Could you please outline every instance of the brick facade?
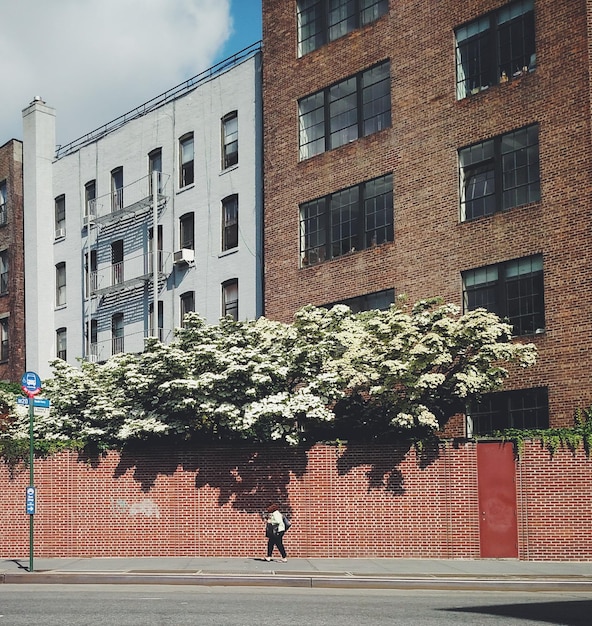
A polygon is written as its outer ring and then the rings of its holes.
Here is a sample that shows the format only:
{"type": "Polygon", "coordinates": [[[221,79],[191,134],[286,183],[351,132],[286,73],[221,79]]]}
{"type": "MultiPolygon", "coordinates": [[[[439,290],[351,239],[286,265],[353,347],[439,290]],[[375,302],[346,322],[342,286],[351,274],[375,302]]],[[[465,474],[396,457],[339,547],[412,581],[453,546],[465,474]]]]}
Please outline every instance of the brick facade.
{"type": "MultiPolygon", "coordinates": [[[[289,322],[295,310],[308,303],[321,305],[392,287],[412,301],[436,295],[462,305],[462,271],[540,253],[544,263],[545,333],[525,337],[539,348],[539,365],[511,378],[506,388],[548,387],[550,426],[572,426],[575,408],[592,405],[589,372],[592,366],[590,299],[592,250],[589,243],[592,206],[590,201],[591,175],[589,21],[591,3],[584,0],[539,0],[535,1],[536,69],[522,77],[457,101],[454,28],[507,4],[499,0],[390,2],[390,11],[374,22],[297,58],[296,1],[263,0],[265,188],[265,316],[289,322]],[[394,241],[308,267],[299,267],[299,204],[386,173],[394,173],[394,241]],[[459,221],[458,149],[531,124],[539,124],[541,200],[469,222],[459,221]],[[298,100],[388,58],[391,66],[391,127],[299,162],[298,127],[298,100]]],[[[463,426],[458,420],[449,434],[462,434],[463,426]]]]}
{"type": "Polygon", "coordinates": [[[23,218],[23,187],[22,142],[13,139],[0,147],[0,183],[7,182],[6,223],[0,225],[0,251],[8,250],[8,289],[6,294],[0,294],[0,317],[8,316],[8,358],[0,361],[0,380],[19,381],[25,370],[24,277],[23,218]]]}
{"type": "MultiPolygon", "coordinates": [[[[34,527],[35,555],[40,557],[143,556],[262,556],[265,542],[260,514],[270,502],[279,501],[294,523],[285,540],[290,556],[306,558],[369,557],[416,558],[480,558],[480,512],[477,484],[477,445],[499,445],[469,443],[441,446],[437,454],[424,453],[419,459],[414,451],[393,447],[343,447],[318,445],[310,449],[208,449],[190,452],[164,452],[134,456],[112,452],[99,459],[81,458],[71,452],[35,461],[35,483],[38,493],[34,527]]],[[[558,450],[553,457],[537,443],[528,443],[516,468],[518,558],[525,560],[592,560],[592,537],[583,531],[592,514],[588,488],[592,481],[592,461],[581,451],[558,450]]],[[[0,558],[22,558],[28,553],[29,524],[25,509],[25,490],[30,476],[27,468],[10,469],[4,462],[0,467],[0,508],[2,515],[0,558]]]]}

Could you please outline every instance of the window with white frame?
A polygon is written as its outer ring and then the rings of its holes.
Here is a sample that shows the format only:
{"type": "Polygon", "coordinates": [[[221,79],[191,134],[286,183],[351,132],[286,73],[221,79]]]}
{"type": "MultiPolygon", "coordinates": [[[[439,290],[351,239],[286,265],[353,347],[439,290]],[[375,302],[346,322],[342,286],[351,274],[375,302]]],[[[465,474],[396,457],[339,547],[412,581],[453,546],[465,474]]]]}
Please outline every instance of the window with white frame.
{"type": "Polygon", "coordinates": [[[9,360],[9,316],[5,315],[0,318],[0,361],[4,362],[9,360]]]}
{"type": "MultiPolygon", "coordinates": [[[[163,272],[163,229],[162,225],[158,225],[157,230],[157,267],[159,272],[163,272]]],[[[153,266],[153,243],[154,232],[153,228],[149,228],[148,233],[148,264],[147,268],[148,272],[152,272],[153,266]]]]}
{"type": "Polygon", "coordinates": [[[85,185],[85,200],[84,217],[96,217],[96,180],[90,180],[85,185]]]}
{"type": "Polygon", "coordinates": [[[90,266],[89,263],[89,253],[85,253],[85,273],[86,277],[85,286],[85,296],[88,297],[97,290],[98,286],[97,259],[97,250],[95,249],[90,251],[90,266]]]}
{"type": "Polygon", "coordinates": [[[179,241],[181,249],[194,249],[195,242],[194,213],[190,212],[181,216],[179,220],[179,241]]]}
{"type": "Polygon", "coordinates": [[[489,435],[507,429],[547,429],[549,425],[549,415],[548,392],[547,386],[484,394],[478,403],[471,407],[467,413],[467,425],[470,436],[489,435]]]}
{"type": "Polygon", "coordinates": [[[179,141],[179,157],[180,161],[179,180],[180,189],[194,183],[194,137],[192,132],[188,134],[183,136],[179,141]]]}
{"type": "Polygon", "coordinates": [[[536,64],[534,0],[520,0],[510,3],[497,10],[482,16],[456,29],[457,98],[461,99],[484,90],[498,83],[504,83],[534,71],[536,64]]]}
{"type": "Polygon", "coordinates": [[[230,316],[234,321],[238,321],[238,308],[239,302],[238,279],[232,279],[224,282],[222,285],[222,317],[230,316]]]}
{"type": "Polygon", "coordinates": [[[300,160],[307,159],[315,155],[341,146],[357,139],[377,132],[391,126],[390,61],[385,61],[358,74],[299,100],[299,138],[300,160]]]}
{"type": "Polygon", "coordinates": [[[8,220],[7,219],[8,206],[7,199],[7,182],[8,181],[4,180],[0,182],[0,226],[6,225],[8,220]]]}
{"type": "Polygon", "coordinates": [[[539,131],[539,126],[535,124],[470,146],[459,150],[459,166],[461,209],[461,221],[467,221],[540,200],[539,131]]]}
{"type": "Polygon", "coordinates": [[[222,200],[222,250],[225,251],[238,247],[238,195],[235,194],[222,200]]]}
{"type": "Polygon", "coordinates": [[[124,243],[123,239],[112,242],[111,246],[112,268],[112,285],[120,284],[124,282],[124,243]]]}
{"type": "Polygon", "coordinates": [[[112,316],[112,354],[116,354],[124,352],[124,313],[117,313],[112,316]]]}
{"type": "Polygon", "coordinates": [[[393,214],[393,182],[392,173],[300,205],[300,254],[302,267],[313,265],[350,253],[376,246],[394,240],[393,214]]]}
{"type": "Polygon", "coordinates": [[[366,25],[376,20],[388,12],[388,0],[297,0],[298,54],[302,56],[318,48],[327,42],[332,41],[345,35],[353,30],[366,25]]]}
{"type": "Polygon", "coordinates": [[[195,311],[195,295],[194,291],[184,292],[180,297],[180,324],[183,328],[185,324],[185,316],[189,313],[195,311]]]}
{"type": "Polygon", "coordinates": [[[56,239],[65,237],[66,232],[66,217],[65,196],[63,194],[55,198],[55,237],[56,239]]]}
{"type": "Polygon", "coordinates": [[[94,360],[98,360],[99,355],[98,342],[98,321],[96,318],[90,320],[90,335],[89,354],[94,360]]]}
{"type": "Polygon", "coordinates": [[[56,353],[58,359],[67,360],[67,329],[63,327],[56,330],[56,353]]]}
{"type": "Polygon", "coordinates": [[[123,178],[123,167],[118,167],[111,171],[111,194],[112,198],[111,207],[113,212],[120,210],[124,208],[123,187],[124,189],[123,178]]]}
{"type": "Polygon", "coordinates": [[[157,308],[157,319],[158,320],[154,320],[154,304],[152,301],[149,306],[149,323],[148,336],[154,336],[154,322],[156,321],[157,325],[158,338],[160,342],[164,341],[164,306],[162,301],[158,301],[157,308]]]}
{"type": "Polygon", "coordinates": [[[162,194],[162,149],[158,148],[150,152],[148,156],[149,191],[151,196],[153,193],[153,173],[157,171],[157,194],[162,194]]]}
{"type": "Polygon", "coordinates": [[[222,168],[226,169],[238,163],[238,114],[236,110],[222,117],[222,168]]]}
{"type": "Polygon", "coordinates": [[[55,266],[56,284],[56,307],[65,306],[67,301],[66,296],[66,262],[60,262],[55,266]]]}
{"type": "Polygon", "coordinates": [[[543,259],[542,255],[534,255],[462,272],[464,310],[469,311],[478,308],[484,308],[507,320],[513,327],[513,336],[530,335],[544,332],[545,326],[543,259]]]}
{"type": "Polygon", "coordinates": [[[9,253],[7,249],[0,251],[0,295],[8,294],[9,289],[9,253]]]}

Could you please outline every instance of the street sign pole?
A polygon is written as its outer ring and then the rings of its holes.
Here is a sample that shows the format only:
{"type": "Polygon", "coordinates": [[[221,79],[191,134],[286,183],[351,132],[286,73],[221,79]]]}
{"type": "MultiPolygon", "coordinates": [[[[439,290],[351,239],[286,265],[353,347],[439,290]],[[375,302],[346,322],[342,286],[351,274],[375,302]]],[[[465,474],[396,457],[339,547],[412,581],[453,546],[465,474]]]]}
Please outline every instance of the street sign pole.
{"type": "Polygon", "coordinates": [[[21,381],[21,387],[29,399],[29,454],[30,476],[30,483],[26,493],[26,510],[29,515],[29,572],[34,572],[34,525],[35,503],[34,470],[34,397],[41,391],[41,382],[39,376],[34,372],[28,371],[23,374],[21,381]]]}
{"type": "MultiPolygon", "coordinates": [[[[29,484],[31,488],[34,488],[34,398],[29,396],[29,437],[30,441],[29,450],[30,478],[29,484]]],[[[34,518],[34,514],[30,512],[29,517],[29,572],[34,572],[34,526],[33,522],[34,518]]]]}

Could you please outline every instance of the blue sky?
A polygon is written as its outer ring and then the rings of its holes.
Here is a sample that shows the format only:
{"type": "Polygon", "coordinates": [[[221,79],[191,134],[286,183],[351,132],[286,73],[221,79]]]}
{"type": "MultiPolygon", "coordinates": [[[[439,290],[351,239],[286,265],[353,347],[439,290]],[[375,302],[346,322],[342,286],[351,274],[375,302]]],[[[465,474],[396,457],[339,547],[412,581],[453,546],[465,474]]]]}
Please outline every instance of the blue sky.
{"type": "Polygon", "coordinates": [[[262,38],[262,0],[231,0],[231,12],[233,24],[233,32],[230,38],[224,46],[220,59],[228,57],[262,38]]]}
{"type": "Polygon", "coordinates": [[[12,138],[22,139],[22,110],[37,96],[41,96],[48,105],[56,109],[57,144],[65,144],[95,129],[261,39],[261,0],[0,0],[0,14],[2,18],[2,36],[0,40],[0,73],[4,84],[11,88],[0,90],[0,146],[12,138]]]}

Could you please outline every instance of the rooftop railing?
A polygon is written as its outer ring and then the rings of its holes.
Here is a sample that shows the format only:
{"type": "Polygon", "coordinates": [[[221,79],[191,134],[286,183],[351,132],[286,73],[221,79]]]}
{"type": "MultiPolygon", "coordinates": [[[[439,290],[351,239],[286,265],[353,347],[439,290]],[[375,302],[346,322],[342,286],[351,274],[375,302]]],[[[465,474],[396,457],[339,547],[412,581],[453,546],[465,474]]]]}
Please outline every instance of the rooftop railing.
{"type": "Polygon", "coordinates": [[[141,117],[167,103],[184,95],[196,87],[229,70],[254,55],[262,49],[260,40],[185,81],[126,113],[106,124],[63,146],[58,146],[56,150],[56,160],[75,152],[84,146],[98,140],[121,127],[130,121],[141,117]]]}

